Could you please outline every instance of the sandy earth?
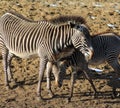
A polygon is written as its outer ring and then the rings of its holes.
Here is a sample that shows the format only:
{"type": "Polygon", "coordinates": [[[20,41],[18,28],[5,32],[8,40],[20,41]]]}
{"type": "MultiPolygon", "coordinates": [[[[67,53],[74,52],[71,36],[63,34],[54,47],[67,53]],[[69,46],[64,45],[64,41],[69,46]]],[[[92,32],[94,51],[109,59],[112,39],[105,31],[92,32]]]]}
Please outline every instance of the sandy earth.
{"type": "MultiPolygon", "coordinates": [[[[46,88],[46,81],[44,76],[44,78],[42,86],[42,96],[47,99],[44,101],[38,101],[36,98],[36,90],[37,86],[38,78],[39,59],[32,59],[22,60],[17,58],[13,58],[11,67],[14,75],[14,79],[15,79],[18,85],[17,86],[13,83],[11,83],[11,87],[13,87],[13,89],[9,90],[6,89],[4,83],[4,74],[2,62],[2,58],[0,55],[0,108],[75,108],[120,108],[120,99],[119,97],[115,99],[111,99],[111,94],[112,88],[108,84],[110,80],[110,76],[114,74],[113,70],[106,64],[101,65],[96,67],[104,70],[102,75],[92,74],[93,80],[98,91],[103,93],[97,98],[99,99],[94,99],[92,93],[93,91],[90,85],[86,79],[85,80],[83,76],[78,77],[74,86],[74,94],[71,102],[70,103],[66,103],[66,98],[69,94],[70,76],[68,73],[65,79],[61,88],[54,87],[54,80],[52,80],[52,89],[55,95],[56,95],[54,98],[50,99],[47,93],[46,88]]],[[[6,11],[10,10],[14,10],[31,19],[36,20],[50,19],[57,16],[64,15],[78,15],[83,16],[86,20],[91,29],[90,34],[94,34],[107,31],[112,31],[117,33],[120,34],[120,0],[107,0],[51,0],[0,0],[0,15],[3,15],[6,11]]],[[[120,92],[119,85],[117,91],[120,92]]],[[[53,76],[52,79],[54,79],[53,76]]]]}

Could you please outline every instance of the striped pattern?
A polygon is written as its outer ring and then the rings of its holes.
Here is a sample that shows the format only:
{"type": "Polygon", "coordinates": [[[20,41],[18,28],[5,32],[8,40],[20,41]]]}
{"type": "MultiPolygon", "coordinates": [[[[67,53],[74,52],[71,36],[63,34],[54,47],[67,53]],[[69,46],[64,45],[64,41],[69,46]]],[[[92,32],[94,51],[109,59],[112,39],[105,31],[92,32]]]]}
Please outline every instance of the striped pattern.
{"type": "MultiPolygon", "coordinates": [[[[113,80],[116,80],[119,74],[120,70],[120,66],[118,57],[120,53],[120,36],[114,33],[100,33],[102,34],[93,35],[91,39],[92,44],[94,51],[93,55],[90,61],[89,62],[90,65],[98,65],[105,62],[105,61],[113,68],[116,73],[117,74],[113,76],[113,80]]],[[[65,75],[66,69],[68,66],[72,66],[72,67],[77,69],[76,72],[80,70],[83,70],[83,72],[86,71],[88,75],[89,73],[89,72],[87,64],[88,64],[85,60],[82,54],[83,53],[81,53],[77,51],[75,51],[72,55],[66,58],[65,58],[61,60],[65,60],[59,68],[60,68],[59,72],[56,73],[60,79],[58,79],[58,84],[59,82],[61,86],[62,84],[62,82],[65,75]]],[[[116,97],[116,88],[113,87],[113,96],[116,97]]],[[[56,78],[57,76],[57,75],[55,76],[56,78]]],[[[72,86],[71,88],[73,88],[72,86]]]]}
{"type": "MultiPolygon", "coordinates": [[[[40,58],[40,62],[39,79],[37,93],[41,98],[41,83],[46,64],[48,61],[55,62],[61,58],[69,55],[73,52],[74,48],[78,49],[80,51],[84,54],[86,53],[89,54],[90,57],[92,53],[91,44],[89,38],[80,31],[77,30],[73,28],[72,27],[74,25],[73,23],[71,27],[71,22],[70,24],[59,25],[55,25],[51,23],[48,21],[32,21],[25,18],[21,15],[17,14],[13,12],[9,12],[5,14],[0,18],[0,42],[2,50],[3,59],[5,75],[6,75],[5,81],[7,86],[9,86],[8,79],[9,79],[7,73],[10,73],[10,62],[13,56],[14,55],[15,55],[21,58],[27,58],[34,55],[38,55],[40,58]],[[85,47],[84,48],[84,50],[82,49],[81,51],[81,46],[85,47]],[[89,52],[87,51],[86,50],[86,49],[90,49],[89,52]],[[67,49],[67,54],[66,52],[67,49]],[[77,37],[77,41],[76,39],[77,37]]],[[[84,28],[87,27],[83,24],[78,26],[83,26],[84,28]]],[[[12,77],[11,73],[10,76],[11,77],[12,77]]]]}
{"type": "MultiPolygon", "coordinates": [[[[113,81],[117,81],[119,75],[120,75],[119,71],[120,73],[120,66],[118,56],[119,58],[120,50],[120,36],[116,35],[118,34],[112,33],[103,33],[105,34],[100,34],[92,38],[92,42],[94,50],[93,58],[91,59],[90,64],[91,64],[95,65],[100,64],[106,61],[114,70],[116,72],[114,76],[113,77],[113,81]]],[[[112,96],[115,97],[117,96],[116,87],[113,87],[113,92],[112,96]]]]}

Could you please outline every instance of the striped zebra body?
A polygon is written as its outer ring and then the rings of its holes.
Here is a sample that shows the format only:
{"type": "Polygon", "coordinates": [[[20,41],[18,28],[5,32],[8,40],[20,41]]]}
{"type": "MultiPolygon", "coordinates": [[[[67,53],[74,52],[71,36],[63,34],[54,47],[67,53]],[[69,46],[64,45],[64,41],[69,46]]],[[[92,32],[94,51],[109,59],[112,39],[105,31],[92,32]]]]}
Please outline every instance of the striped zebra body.
{"type": "Polygon", "coordinates": [[[94,49],[94,53],[93,56],[89,62],[91,64],[100,64],[106,61],[111,65],[116,61],[118,61],[118,57],[120,53],[120,37],[117,35],[113,33],[107,33],[98,35],[92,37],[92,44],[94,49]]]}
{"type": "MultiPolygon", "coordinates": [[[[60,68],[58,73],[55,73],[55,71],[54,71],[55,75],[54,76],[59,78],[56,78],[59,84],[60,83],[62,86],[62,82],[65,75],[66,69],[67,68],[69,67],[67,66],[72,66],[74,68],[79,67],[76,70],[76,72],[82,70],[85,74],[85,75],[87,74],[83,71],[86,71],[88,75],[90,70],[89,70],[87,65],[89,64],[90,65],[95,65],[93,66],[98,65],[104,63],[105,61],[113,68],[116,73],[116,74],[117,75],[113,76],[113,80],[116,80],[119,74],[120,70],[120,66],[119,62],[118,57],[120,53],[120,38],[117,34],[113,33],[103,33],[96,35],[91,38],[91,40],[94,51],[93,55],[91,59],[88,63],[84,60],[82,56],[83,56],[83,54],[77,51],[76,51],[70,56],[66,58],[62,59],[63,60],[59,68],[60,68]]],[[[116,97],[116,89],[117,88],[113,87],[113,96],[116,97]]],[[[71,89],[73,89],[73,86],[71,86],[71,89]]],[[[53,68],[58,68],[56,67],[58,66],[54,67],[53,68]]],[[[54,70],[56,69],[52,69],[54,70]]],[[[72,79],[71,81],[73,81],[72,79]]]]}
{"type": "MultiPolygon", "coordinates": [[[[47,54],[50,55],[56,54],[60,51],[57,50],[61,50],[66,46],[63,46],[65,42],[63,43],[59,41],[62,40],[63,36],[59,34],[63,31],[61,30],[64,29],[64,26],[60,27],[56,27],[45,21],[39,22],[38,24],[35,22],[28,22],[23,20],[19,18],[16,18],[15,16],[8,13],[8,15],[4,15],[1,19],[1,24],[5,24],[0,26],[4,27],[0,29],[2,29],[1,32],[3,40],[4,43],[7,48],[8,50],[9,48],[10,53],[12,53],[21,58],[26,58],[32,55],[37,54],[38,54],[40,49],[39,49],[41,46],[41,50],[44,49],[49,49],[49,52],[49,53],[53,53],[52,54],[47,54]],[[48,30],[44,35],[44,33],[46,29],[48,30]],[[53,34],[52,41],[51,43],[51,37],[53,34]],[[55,34],[56,36],[56,37],[54,36],[55,34]],[[42,36],[45,35],[44,37],[42,36]],[[53,49],[55,50],[52,50],[53,49]]],[[[71,37],[68,37],[74,33],[74,30],[73,29],[69,31],[72,33],[68,33],[69,36],[67,37],[65,38],[69,38],[71,37]]],[[[65,29],[71,29],[69,25],[67,25],[66,27],[65,25],[65,29]]],[[[53,57],[48,57],[48,59],[56,59],[53,57]]],[[[68,40],[68,46],[70,43],[71,45],[71,41],[68,40]]],[[[48,52],[44,52],[44,54],[47,53],[48,53],[48,52]]],[[[64,34],[62,35],[67,35],[65,34],[64,34]]],[[[67,41],[67,40],[65,40],[63,41],[67,41]]]]}
{"type": "MultiPolygon", "coordinates": [[[[74,48],[79,49],[77,50],[81,51],[84,55],[86,52],[87,56],[86,55],[87,59],[89,54],[89,58],[91,57],[92,53],[92,47],[90,42],[89,41],[89,36],[86,37],[83,33],[73,28],[72,27],[71,23],[58,26],[60,25],[55,25],[47,21],[33,21],[29,20],[18,14],[10,12],[9,12],[5,14],[0,18],[0,46],[2,50],[3,60],[5,75],[6,78],[5,79],[6,85],[9,86],[8,80],[9,78],[8,74],[10,74],[10,78],[11,76],[12,78],[10,68],[10,63],[12,59],[13,55],[15,55],[21,58],[27,58],[34,55],[38,55],[40,58],[40,64],[39,79],[37,93],[40,98],[41,98],[41,83],[46,64],[48,61],[52,62],[56,62],[63,57],[70,55],[74,50],[74,48]]],[[[84,28],[85,26],[83,22],[84,28]]]]}

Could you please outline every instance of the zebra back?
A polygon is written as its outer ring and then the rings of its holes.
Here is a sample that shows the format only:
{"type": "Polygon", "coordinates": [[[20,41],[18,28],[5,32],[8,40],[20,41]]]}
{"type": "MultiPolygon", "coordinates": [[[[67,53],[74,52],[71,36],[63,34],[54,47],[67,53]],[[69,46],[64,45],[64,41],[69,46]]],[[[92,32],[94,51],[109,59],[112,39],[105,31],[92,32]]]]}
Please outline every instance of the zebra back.
{"type": "Polygon", "coordinates": [[[4,42],[5,46],[10,50],[10,52],[20,57],[26,57],[35,54],[37,54],[39,50],[43,50],[44,56],[45,55],[50,56],[49,59],[51,56],[51,55],[55,57],[51,57],[56,59],[58,58],[55,58],[60,52],[69,47],[72,46],[71,50],[72,48],[73,50],[73,43],[75,48],[80,48],[80,51],[82,51],[82,53],[86,46],[90,48],[90,44],[84,41],[86,41],[85,39],[87,39],[89,40],[86,34],[85,36],[80,30],[80,32],[77,30],[71,27],[71,26],[69,23],[62,25],[61,24],[66,21],[67,23],[70,19],[73,20],[74,20],[84,24],[85,22],[83,18],[81,17],[64,17],[56,19],[49,21],[35,21],[29,20],[21,15],[17,14],[13,12],[8,12],[1,17],[0,20],[1,27],[0,28],[1,38],[4,42]],[[51,23],[55,21],[62,22],[59,24],[57,24],[57,26],[53,23],[51,23]],[[81,44],[86,44],[82,49],[80,46],[81,44]],[[65,18],[65,20],[59,20],[62,19],[65,18]],[[44,51],[46,48],[47,52],[45,51],[44,51]],[[81,37],[85,38],[83,39],[81,37]]]}

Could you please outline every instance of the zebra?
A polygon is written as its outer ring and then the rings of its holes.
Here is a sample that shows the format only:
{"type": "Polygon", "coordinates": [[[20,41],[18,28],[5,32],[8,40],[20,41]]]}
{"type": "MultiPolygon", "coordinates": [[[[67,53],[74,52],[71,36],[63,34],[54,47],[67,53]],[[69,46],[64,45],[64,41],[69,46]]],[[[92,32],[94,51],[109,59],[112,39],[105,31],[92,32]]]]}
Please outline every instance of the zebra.
{"type": "MultiPolygon", "coordinates": [[[[103,32],[105,33],[101,33],[94,35],[91,36],[91,40],[94,52],[92,58],[88,61],[88,65],[99,65],[106,62],[113,68],[116,73],[115,74],[114,76],[113,74],[113,82],[117,81],[118,77],[120,73],[119,74],[120,68],[119,59],[118,59],[120,52],[120,36],[117,34],[113,32],[103,32]]],[[[84,59],[80,56],[82,56],[82,54],[76,50],[70,57],[66,57],[66,58],[62,60],[65,60],[65,63],[63,61],[61,67],[59,67],[62,70],[60,71],[59,71],[58,66],[52,68],[56,68],[57,68],[59,72],[56,72],[54,71],[55,69],[52,70],[56,73],[54,73],[54,76],[58,78],[56,78],[58,82],[59,83],[62,85],[63,76],[65,75],[65,71],[68,66],[67,67],[66,63],[68,64],[70,62],[72,63],[68,65],[76,66],[75,65],[77,64],[79,66],[78,71],[79,73],[79,70],[83,70],[84,71],[83,67],[81,66],[85,66],[84,59]]],[[[112,92],[113,90],[112,97],[113,98],[117,97],[116,86],[113,86],[112,92]]],[[[73,88],[73,84],[71,88],[72,90],[73,88]]],[[[71,81],[73,80],[72,78],[71,81]]]]}
{"type": "Polygon", "coordinates": [[[78,72],[82,70],[84,72],[85,76],[90,83],[94,91],[94,98],[97,98],[98,91],[96,89],[91,78],[90,77],[90,71],[88,67],[88,63],[86,61],[84,56],[81,52],[77,51],[76,50],[73,54],[67,57],[61,59],[57,64],[52,64],[50,61],[49,63],[48,61],[46,74],[47,78],[47,89],[49,93],[50,94],[54,95],[51,89],[50,78],[50,72],[52,71],[55,78],[55,80],[56,86],[61,87],[62,85],[63,79],[65,75],[66,69],[67,68],[70,66],[72,67],[71,80],[70,85],[71,83],[70,92],[70,93],[67,99],[69,99],[66,101],[70,102],[73,95],[73,88],[76,77],[76,72],[78,72]],[[77,61],[80,60],[79,62],[77,61]]]}
{"type": "Polygon", "coordinates": [[[40,58],[39,77],[38,85],[37,90],[37,96],[41,99],[42,99],[41,92],[41,86],[42,80],[46,66],[46,65],[48,61],[52,62],[56,62],[63,57],[70,55],[75,49],[77,49],[82,52],[85,56],[86,60],[90,59],[93,53],[93,49],[91,45],[91,40],[89,35],[85,35],[81,32],[73,28],[71,23],[67,23],[70,21],[74,21],[79,22],[79,26],[83,26],[87,29],[86,23],[83,17],[80,16],[66,17],[65,16],[56,18],[49,21],[33,21],[26,18],[20,14],[19,14],[15,12],[6,12],[0,19],[0,47],[2,50],[3,61],[5,76],[5,82],[7,87],[9,88],[9,81],[14,77],[11,75],[10,64],[13,56],[17,56],[21,58],[28,58],[36,55],[40,58]],[[56,21],[60,21],[57,24],[56,21]]]}

